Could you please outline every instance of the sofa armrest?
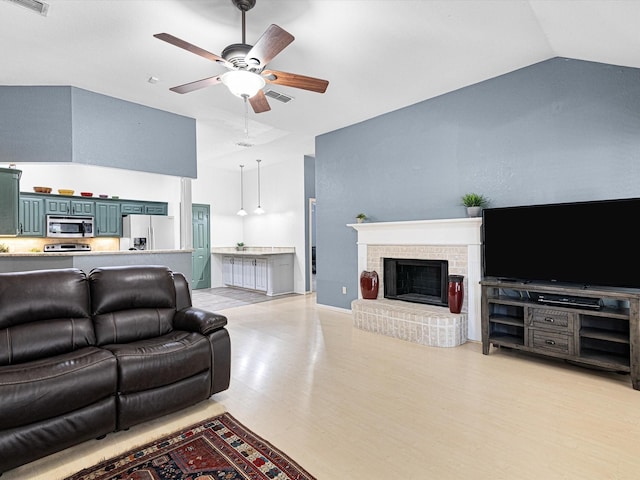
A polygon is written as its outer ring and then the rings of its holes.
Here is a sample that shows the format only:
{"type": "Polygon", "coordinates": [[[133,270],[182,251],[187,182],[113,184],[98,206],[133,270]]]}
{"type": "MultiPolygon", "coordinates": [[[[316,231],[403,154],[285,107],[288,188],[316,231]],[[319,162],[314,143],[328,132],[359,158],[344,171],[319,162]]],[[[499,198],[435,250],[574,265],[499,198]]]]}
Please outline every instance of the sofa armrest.
{"type": "Polygon", "coordinates": [[[195,307],[189,307],[177,311],[174,320],[174,329],[200,333],[204,335],[207,335],[214,331],[221,329],[227,324],[227,319],[225,316],[195,307]]]}

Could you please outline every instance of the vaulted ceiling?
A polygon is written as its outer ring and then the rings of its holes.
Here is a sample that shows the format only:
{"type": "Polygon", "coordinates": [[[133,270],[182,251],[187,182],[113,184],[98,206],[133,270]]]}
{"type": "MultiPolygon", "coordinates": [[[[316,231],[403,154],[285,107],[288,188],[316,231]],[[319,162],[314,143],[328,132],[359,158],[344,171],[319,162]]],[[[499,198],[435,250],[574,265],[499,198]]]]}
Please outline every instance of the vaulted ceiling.
{"type": "Polygon", "coordinates": [[[246,15],[246,43],[253,44],[272,22],[291,33],[296,39],[269,63],[269,68],[330,80],[325,94],[270,84],[267,88],[294,98],[286,104],[270,98],[271,111],[245,114],[244,101],[231,95],[223,84],[184,94],[173,93],[168,88],[225,72],[224,67],[152,37],[164,31],[218,55],[228,45],[242,42],[242,15],[230,0],[44,0],[50,6],[46,17],[15,4],[15,0],[0,0],[0,85],[69,85],[198,119],[199,160],[224,168],[237,168],[239,163],[255,164],[254,158],[277,161],[291,155],[313,154],[315,136],[554,57],[564,57],[640,68],[640,35],[636,34],[640,17],[640,0],[261,0],[246,15]],[[249,148],[236,145],[247,142],[255,145],[249,148]]]}

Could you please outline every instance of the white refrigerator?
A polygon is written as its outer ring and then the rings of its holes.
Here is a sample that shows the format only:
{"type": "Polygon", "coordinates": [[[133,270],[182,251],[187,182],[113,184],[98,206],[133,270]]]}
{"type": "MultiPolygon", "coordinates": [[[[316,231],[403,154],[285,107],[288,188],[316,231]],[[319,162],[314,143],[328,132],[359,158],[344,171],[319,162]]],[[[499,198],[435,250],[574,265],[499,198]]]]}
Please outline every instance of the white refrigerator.
{"type": "Polygon", "coordinates": [[[174,217],[170,216],[152,215],[129,215],[123,217],[123,234],[120,240],[120,250],[152,250],[175,249],[175,226],[174,217]]]}

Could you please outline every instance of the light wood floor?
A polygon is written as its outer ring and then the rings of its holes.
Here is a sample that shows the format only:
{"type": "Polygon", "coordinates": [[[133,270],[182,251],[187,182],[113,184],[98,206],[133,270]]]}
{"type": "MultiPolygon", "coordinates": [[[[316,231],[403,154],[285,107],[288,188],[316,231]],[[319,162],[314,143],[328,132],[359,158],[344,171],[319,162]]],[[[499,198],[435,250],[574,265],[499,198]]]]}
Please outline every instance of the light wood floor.
{"type": "Polygon", "coordinates": [[[606,373],[502,350],[483,356],[478,342],[448,349],[425,347],[351,328],[351,314],[316,306],[314,295],[285,298],[226,310],[232,342],[232,381],[230,389],[184,412],[108,436],[103,441],[91,441],[4,474],[1,480],[26,479],[55,480],[141,443],[225,410],[295,459],[320,480],[381,479],[478,479],[541,480],[640,479],[640,392],[632,389],[628,375],[606,373]]]}

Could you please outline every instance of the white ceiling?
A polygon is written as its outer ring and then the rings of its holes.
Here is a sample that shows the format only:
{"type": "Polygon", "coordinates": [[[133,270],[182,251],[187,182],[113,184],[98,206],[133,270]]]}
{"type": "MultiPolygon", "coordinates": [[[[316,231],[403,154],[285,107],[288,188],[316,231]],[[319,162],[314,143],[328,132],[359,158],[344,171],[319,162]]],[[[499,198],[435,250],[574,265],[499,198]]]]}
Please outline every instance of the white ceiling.
{"type": "Polygon", "coordinates": [[[296,40],[271,61],[268,68],[326,79],[330,82],[325,95],[288,87],[272,86],[274,90],[295,97],[287,104],[270,99],[271,111],[255,115],[249,108],[249,149],[235,145],[245,140],[244,103],[220,84],[183,95],[169,91],[170,87],[225,72],[224,67],[152,37],[164,31],[219,55],[227,44],[241,43],[241,14],[230,0],[45,0],[50,6],[46,18],[8,0],[0,0],[0,85],[70,85],[198,119],[199,161],[225,168],[238,168],[240,162],[255,167],[255,158],[263,158],[264,164],[313,153],[315,136],[547,59],[559,56],[640,68],[640,0],[257,0],[256,6],[246,14],[247,43],[253,44],[272,22],[294,35],[296,40]],[[160,80],[154,84],[147,82],[152,75],[160,80]]]}

